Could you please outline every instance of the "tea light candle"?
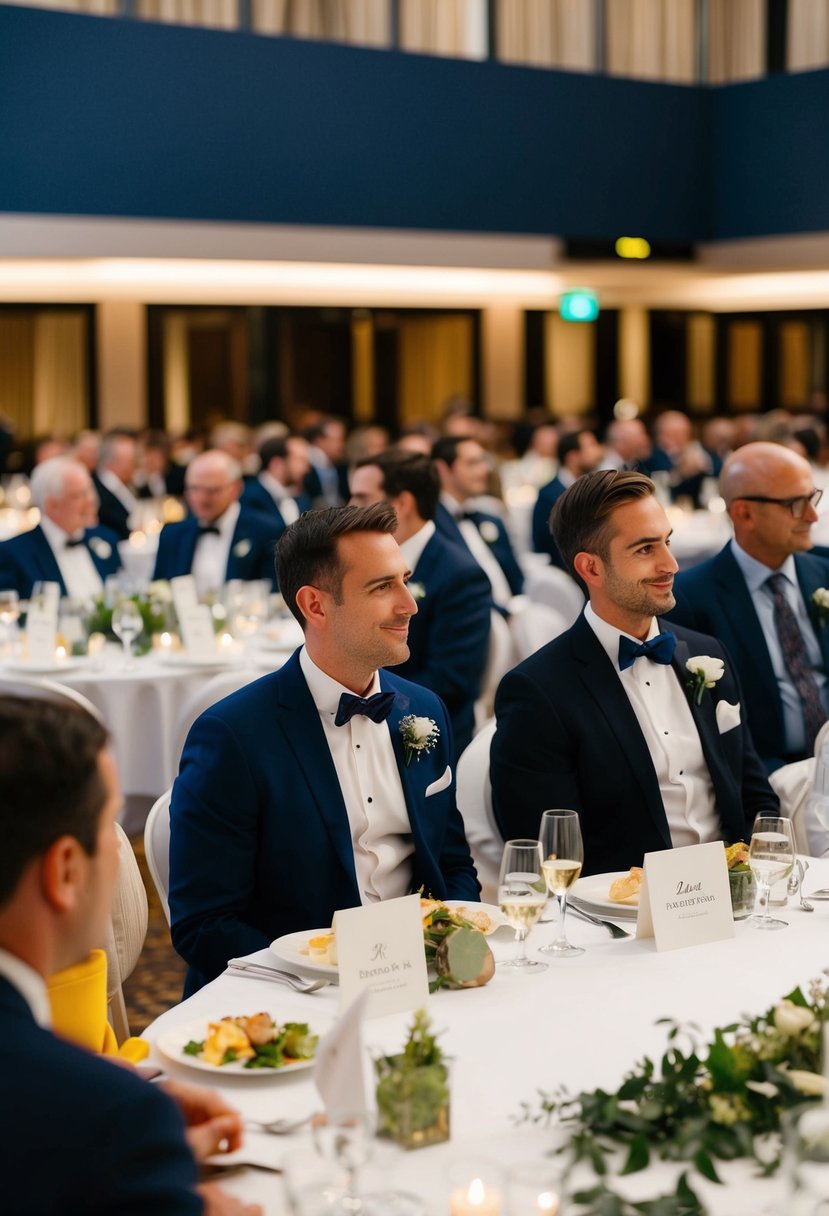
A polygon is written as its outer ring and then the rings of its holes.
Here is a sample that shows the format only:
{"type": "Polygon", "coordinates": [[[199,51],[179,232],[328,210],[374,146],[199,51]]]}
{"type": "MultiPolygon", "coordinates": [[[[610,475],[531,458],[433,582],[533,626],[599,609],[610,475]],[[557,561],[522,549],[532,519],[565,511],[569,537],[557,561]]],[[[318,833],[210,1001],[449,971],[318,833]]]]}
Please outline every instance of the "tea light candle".
{"type": "Polygon", "coordinates": [[[57,645],[55,651],[55,660],[58,662],[63,662],[67,660],[68,656],[67,648],[62,645],[57,645]]]}
{"type": "Polygon", "coordinates": [[[172,650],[173,644],[173,638],[171,632],[164,631],[159,636],[158,642],[160,650],[164,653],[168,653],[172,650]]]}
{"type": "Polygon", "coordinates": [[[496,1189],[486,1187],[482,1179],[477,1177],[472,1179],[467,1188],[457,1187],[451,1191],[450,1200],[450,1216],[499,1216],[500,1210],[500,1194],[496,1189]]]}
{"type": "Polygon", "coordinates": [[[557,1216],[561,1201],[560,1178],[554,1167],[548,1162],[525,1162],[513,1166],[508,1170],[507,1189],[507,1216],[557,1216]]]}
{"type": "Polygon", "coordinates": [[[230,652],[234,644],[234,640],[231,634],[226,631],[219,636],[219,645],[221,650],[227,653],[230,652]]]}

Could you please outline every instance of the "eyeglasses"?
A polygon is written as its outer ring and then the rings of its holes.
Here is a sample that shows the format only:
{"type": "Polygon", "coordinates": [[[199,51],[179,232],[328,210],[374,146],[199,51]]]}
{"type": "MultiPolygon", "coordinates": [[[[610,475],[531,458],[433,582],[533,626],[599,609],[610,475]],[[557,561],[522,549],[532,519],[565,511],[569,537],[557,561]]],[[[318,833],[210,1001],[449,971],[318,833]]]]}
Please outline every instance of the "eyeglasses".
{"type": "Polygon", "coordinates": [[[775,504],[788,508],[794,518],[799,519],[803,518],[809,505],[815,510],[823,497],[823,489],[816,489],[809,495],[786,498],[778,498],[763,496],[738,496],[740,500],[752,502],[775,504]]]}

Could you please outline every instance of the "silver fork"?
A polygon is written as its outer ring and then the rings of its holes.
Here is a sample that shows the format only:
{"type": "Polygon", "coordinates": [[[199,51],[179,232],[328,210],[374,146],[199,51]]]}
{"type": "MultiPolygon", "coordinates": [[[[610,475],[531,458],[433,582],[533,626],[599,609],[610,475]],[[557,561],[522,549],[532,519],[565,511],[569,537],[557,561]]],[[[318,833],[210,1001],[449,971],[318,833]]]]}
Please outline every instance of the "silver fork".
{"type": "Polygon", "coordinates": [[[329,985],[330,981],[324,979],[312,980],[295,974],[243,959],[230,959],[227,965],[228,971],[237,974],[242,974],[252,978],[267,980],[285,985],[300,993],[311,993],[329,985]]]}

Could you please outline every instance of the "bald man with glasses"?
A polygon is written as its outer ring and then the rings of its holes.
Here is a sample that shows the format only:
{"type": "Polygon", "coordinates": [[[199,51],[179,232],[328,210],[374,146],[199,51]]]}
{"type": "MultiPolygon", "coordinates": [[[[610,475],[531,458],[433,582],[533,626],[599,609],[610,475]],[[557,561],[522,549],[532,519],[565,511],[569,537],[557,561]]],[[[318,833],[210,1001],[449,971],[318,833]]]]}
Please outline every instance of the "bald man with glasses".
{"type": "Polygon", "coordinates": [[[823,491],[814,488],[811,467],[804,458],[782,445],[758,441],[739,448],[726,460],[719,483],[734,529],[734,537],[716,557],[680,574],[673,583],[677,606],[669,613],[671,621],[716,636],[728,649],[745,693],[743,701],[754,743],[769,772],[812,753],[815,738],[829,710],[829,623],[813,598],[819,589],[829,588],[829,559],[812,553],[811,531],[823,491]]]}

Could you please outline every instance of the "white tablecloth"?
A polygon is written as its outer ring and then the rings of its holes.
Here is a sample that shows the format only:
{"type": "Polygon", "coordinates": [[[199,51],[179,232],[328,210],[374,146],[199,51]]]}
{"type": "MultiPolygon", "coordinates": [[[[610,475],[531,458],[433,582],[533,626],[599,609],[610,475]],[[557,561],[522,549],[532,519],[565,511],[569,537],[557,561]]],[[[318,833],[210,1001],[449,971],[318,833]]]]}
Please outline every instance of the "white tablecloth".
{"type": "MultiPolygon", "coordinates": [[[[829,903],[819,903],[811,915],[792,907],[781,914],[791,923],[787,930],[764,934],[740,922],[734,940],[658,955],[652,941],[617,940],[573,917],[568,920],[571,940],[588,948],[582,957],[552,962],[547,973],[527,976],[501,970],[485,989],[438,993],[429,998],[429,1010],[445,1051],[453,1058],[451,1142],[407,1154],[386,1143],[378,1143],[374,1163],[365,1169],[365,1185],[396,1186],[422,1195],[432,1216],[444,1216],[448,1208],[447,1167],[458,1157],[474,1154],[504,1164],[540,1156],[554,1141],[554,1132],[514,1122],[523,1102],[534,1103],[539,1089],[617,1087],[626,1071],[646,1053],[658,1061],[666,1042],[666,1028],[653,1025],[660,1016],[697,1024],[707,1033],[744,1013],[759,1014],[798,984],[805,984],[829,964],[829,903]]],[[[337,1013],[338,990],[333,986],[303,997],[274,984],[225,975],[156,1021],[145,1033],[150,1042],[179,1022],[268,1010],[280,1021],[296,1017],[326,1025],[337,1013]]],[[[320,1106],[310,1075],[227,1078],[218,1072],[206,1078],[250,1119],[302,1115],[320,1106]]],[[[694,1176],[693,1183],[716,1216],[732,1216],[784,1210],[784,1180],[757,1180],[744,1163],[725,1167],[726,1187],[717,1187],[694,1176]]],[[[259,1199],[270,1216],[286,1211],[278,1177],[253,1170],[227,1183],[237,1194],[259,1199]]],[[[249,1154],[280,1162],[311,1151],[308,1130],[280,1139],[249,1132],[249,1154]]],[[[401,1048],[409,1015],[369,1021],[365,1036],[368,1046],[392,1052],[401,1048]]],[[[673,1185],[675,1171],[661,1164],[623,1182],[633,1196],[653,1195],[673,1185]]],[[[829,860],[812,860],[805,891],[829,884],[829,860]]],[[[204,1082],[205,1074],[168,1061],[154,1050],[156,1060],[175,1075],[204,1082]]],[[[542,924],[533,930],[529,952],[549,938],[554,927],[542,924]]],[[[502,929],[492,943],[498,959],[514,947],[502,929]]]]}

